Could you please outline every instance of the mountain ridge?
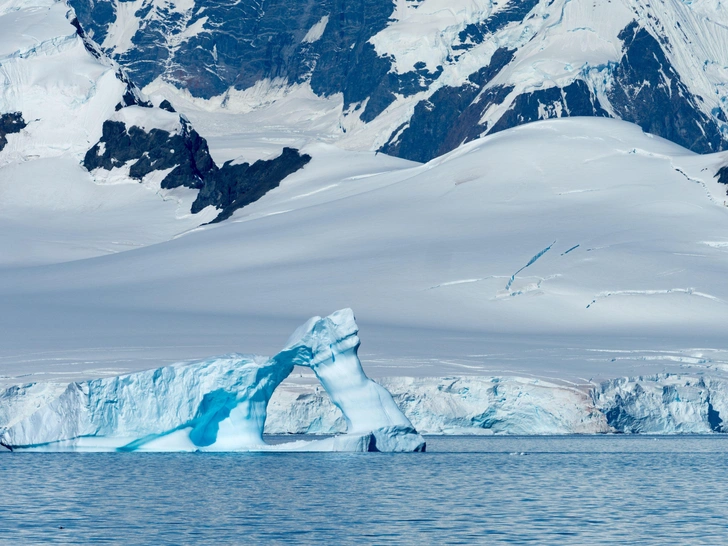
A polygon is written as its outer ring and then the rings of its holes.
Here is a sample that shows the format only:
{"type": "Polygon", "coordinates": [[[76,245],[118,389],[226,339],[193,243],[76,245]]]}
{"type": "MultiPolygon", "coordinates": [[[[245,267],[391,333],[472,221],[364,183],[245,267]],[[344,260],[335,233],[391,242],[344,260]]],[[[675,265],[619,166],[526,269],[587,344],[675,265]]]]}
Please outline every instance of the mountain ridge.
{"type": "Polygon", "coordinates": [[[330,127],[334,139],[351,149],[374,150],[424,162],[475,138],[532,121],[572,115],[609,116],[636,123],[645,130],[703,154],[727,149],[728,90],[723,83],[728,72],[728,22],[720,0],[688,4],[671,0],[621,0],[598,4],[585,0],[498,0],[394,0],[258,2],[247,0],[231,6],[200,0],[174,4],[163,0],[138,0],[134,2],[69,0],[84,25],[107,53],[125,66],[138,86],[157,90],[169,84],[205,101],[231,93],[249,90],[263,82],[277,82],[286,89],[305,84],[319,98],[338,97],[341,110],[338,125],[330,127]],[[474,86],[477,91],[474,100],[456,107],[441,95],[472,95],[474,86]],[[437,130],[423,135],[431,109],[440,111],[437,130]],[[512,51],[512,58],[504,64],[503,51],[512,51]],[[484,79],[481,72],[490,66],[492,72],[484,79]]]}

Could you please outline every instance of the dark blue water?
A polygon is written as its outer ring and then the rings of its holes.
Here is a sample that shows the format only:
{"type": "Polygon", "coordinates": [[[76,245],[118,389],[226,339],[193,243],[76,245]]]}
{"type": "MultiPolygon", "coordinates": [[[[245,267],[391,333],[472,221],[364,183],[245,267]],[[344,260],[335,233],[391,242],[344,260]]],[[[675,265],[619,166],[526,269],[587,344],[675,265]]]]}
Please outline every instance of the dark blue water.
{"type": "Polygon", "coordinates": [[[428,454],[43,454],[0,454],[0,543],[7,544],[70,543],[177,544],[264,544],[268,543],[377,544],[728,544],[728,437],[657,437],[602,437],[478,438],[428,438],[428,454]]]}

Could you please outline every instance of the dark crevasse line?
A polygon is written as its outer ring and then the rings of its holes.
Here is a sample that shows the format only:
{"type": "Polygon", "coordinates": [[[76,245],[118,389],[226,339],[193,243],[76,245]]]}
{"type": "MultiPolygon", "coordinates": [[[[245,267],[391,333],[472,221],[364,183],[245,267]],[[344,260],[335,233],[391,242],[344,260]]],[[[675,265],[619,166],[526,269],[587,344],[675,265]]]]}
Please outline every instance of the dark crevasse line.
{"type": "Polygon", "coordinates": [[[556,244],[556,240],[553,243],[532,257],[528,263],[513,274],[504,289],[509,291],[517,275],[521,272],[529,267],[535,263],[549,251],[556,244]]]}

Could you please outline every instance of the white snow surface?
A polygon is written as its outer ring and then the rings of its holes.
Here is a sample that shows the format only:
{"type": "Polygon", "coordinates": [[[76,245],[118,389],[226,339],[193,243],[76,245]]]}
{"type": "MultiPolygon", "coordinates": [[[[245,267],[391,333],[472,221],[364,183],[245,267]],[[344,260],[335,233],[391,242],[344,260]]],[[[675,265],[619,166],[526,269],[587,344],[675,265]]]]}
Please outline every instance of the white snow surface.
{"type": "Polygon", "coordinates": [[[153,172],[141,183],[128,177],[128,167],[89,174],[80,164],[85,154],[100,139],[104,120],[113,119],[148,130],[156,127],[173,133],[181,130],[179,116],[163,110],[132,106],[114,111],[127,87],[116,77],[117,65],[103,57],[98,59],[89,53],[69,20],[73,14],[65,3],[49,0],[0,2],[0,114],[21,112],[28,126],[19,133],[7,135],[7,144],[0,153],[0,267],[55,263],[114,253],[168,240],[215,218],[216,212],[208,209],[193,217],[189,211],[197,192],[183,188],[169,191],[159,188],[165,173],[153,172]]]}
{"type": "Polygon", "coordinates": [[[88,149],[100,139],[103,121],[111,116],[126,87],[116,76],[114,64],[94,58],[85,48],[83,42],[67,19],[68,8],[64,2],[41,1],[30,7],[12,10],[0,8],[0,112],[22,112],[28,126],[19,134],[9,135],[8,144],[0,154],[0,167],[13,163],[68,154],[80,160],[88,149]]]}
{"type": "MultiPolygon", "coordinates": [[[[213,216],[188,214],[194,191],[161,192],[158,177],[131,184],[123,168],[104,177],[91,177],[77,163],[99,137],[103,119],[139,114],[134,108],[113,112],[123,88],[112,63],[90,57],[67,18],[62,2],[0,2],[0,112],[22,111],[28,124],[0,154],[0,384],[32,391],[32,402],[55,399],[68,383],[124,374],[244,348],[271,355],[286,332],[315,312],[353,306],[366,335],[361,356],[367,372],[383,381],[412,422],[427,432],[482,431],[534,433],[604,431],[613,393],[644,391],[633,403],[619,405],[625,431],[710,431],[708,403],[721,414],[720,383],[728,372],[728,345],[724,331],[728,312],[728,212],[726,190],[713,176],[728,160],[726,153],[700,157],[621,121],[597,119],[552,120],[524,126],[473,142],[422,166],[370,152],[411,114],[414,104],[442,85],[458,85],[500,46],[520,46],[515,62],[494,83],[515,83],[518,92],[566,82],[587,70],[595,82],[604,64],[619,57],[616,33],[635,16],[656,35],[688,34],[688,45],[667,52],[693,92],[702,96],[709,111],[727,96],[728,36],[720,0],[698,2],[623,0],[607,2],[542,2],[525,23],[513,23],[480,46],[456,55],[430,91],[399,100],[367,126],[336,97],[317,98],[306,83],[290,87],[285,81],[266,82],[203,102],[158,81],[147,88],[157,104],[168,96],[208,141],[215,161],[249,161],[278,155],[282,146],[302,147],[314,160],[271,192],[221,225],[198,227],[213,216]],[[684,407],[660,395],[687,388],[684,407]]],[[[459,29],[504,7],[502,2],[423,0],[418,7],[399,1],[395,21],[373,40],[378,51],[392,56],[400,73],[423,57],[432,69],[446,56],[459,29]],[[409,39],[424,28],[427,40],[409,39]],[[433,25],[422,28],[423,14],[433,25]]],[[[342,431],[344,419],[306,377],[287,379],[271,400],[270,431],[342,431]]],[[[151,123],[177,130],[178,119],[161,111],[151,123]]],[[[28,410],[0,407],[2,419],[28,410]]],[[[20,397],[12,408],[28,407],[20,397]]]]}
{"type": "Polygon", "coordinates": [[[329,17],[330,16],[326,15],[314,25],[310,29],[304,37],[302,41],[305,43],[313,43],[317,41],[322,37],[327,25],[329,21],[329,17]]]}
{"type": "Polygon", "coordinates": [[[324,318],[314,317],[296,331],[282,351],[272,358],[239,355],[165,367],[123,376],[69,384],[62,392],[56,385],[32,384],[9,389],[0,394],[0,443],[8,448],[47,451],[79,450],[86,451],[255,451],[259,450],[366,451],[424,451],[424,442],[398,408],[388,391],[365,376],[357,356],[359,340],[352,310],[344,309],[324,318]],[[310,367],[346,419],[348,432],[346,436],[309,443],[301,442],[269,446],[262,440],[267,404],[274,390],[291,372],[295,365],[310,367]]]}
{"type": "MultiPolygon", "coordinates": [[[[314,160],[257,202],[237,212],[231,220],[141,247],[90,250],[105,220],[125,211],[135,220],[133,207],[94,212],[72,213],[55,216],[52,199],[38,204],[35,213],[5,213],[0,290],[4,311],[0,319],[0,381],[7,385],[33,380],[66,381],[123,373],[247,348],[258,354],[273,354],[278,340],[313,311],[352,306],[366,334],[361,359],[373,377],[515,376],[568,381],[589,386],[614,377],[686,372],[723,375],[728,364],[728,348],[723,329],[728,314],[726,189],[712,178],[726,155],[699,156],[623,122],[599,119],[569,119],[539,122],[479,140],[423,166],[380,155],[348,152],[320,143],[305,148],[314,160]],[[39,245],[40,217],[62,218],[89,226],[51,238],[51,226],[41,249],[50,249],[51,264],[19,240],[39,245]]],[[[176,218],[160,216],[158,236],[172,232],[176,218]]],[[[25,188],[19,180],[11,188],[18,201],[25,188]]],[[[104,186],[106,191],[133,186],[104,186]]],[[[139,234],[119,242],[140,240],[139,234]]]]}

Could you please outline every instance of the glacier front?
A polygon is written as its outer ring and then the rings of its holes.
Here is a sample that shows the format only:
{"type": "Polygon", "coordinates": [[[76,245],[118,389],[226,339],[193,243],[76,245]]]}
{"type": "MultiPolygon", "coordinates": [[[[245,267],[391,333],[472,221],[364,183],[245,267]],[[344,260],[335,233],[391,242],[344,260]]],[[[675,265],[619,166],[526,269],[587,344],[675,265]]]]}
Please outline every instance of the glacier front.
{"type": "Polygon", "coordinates": [[[397,406],[389,392],[365,375],[357,354],[360,342],[353,312],[346,308],[325,318],[314,317],[296,331],[283,350],[273,357],[234,355],[191,363],[182,363],[122,376],[70,383],[62,390],[36,384],[12,388],[0,394],[0,425],[0,445],[10,450],[71,451],[252,451],[271,450],[334,451],[425,451],[425,442],[397,406]],[[297,365],[311,368],[346,420],[347,434],[321,440],[268,445],[263,438],[268,403],[274,391],[297,365]]]}

